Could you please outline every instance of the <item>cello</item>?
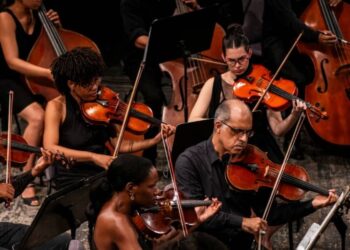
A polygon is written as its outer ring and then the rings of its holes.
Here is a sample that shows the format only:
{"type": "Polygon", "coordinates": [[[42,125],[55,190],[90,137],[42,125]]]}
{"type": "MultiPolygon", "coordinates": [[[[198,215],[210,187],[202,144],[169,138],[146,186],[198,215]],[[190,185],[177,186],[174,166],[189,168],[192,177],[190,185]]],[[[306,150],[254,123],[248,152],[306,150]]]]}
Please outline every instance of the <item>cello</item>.
{"type": "Polygon", "coordinates": [[[327,0],[312,0],[301,16],[301,20],[310,27],[316,30],[330,30],[338,38],[337,42],[331,45],[323,44],[310,44],[302,43],[297,46],[301,53],[310,57],[313,63],[315,75],[312,83],[306,86],[305,93],[305,100],[322,110],[327,110],[329,117],[327,120],[316,120],[310,118],[310,112],[306,112],[309,123],[316,134],[325,141],[329,143],[341,146],[350,146],[350,127],[348,126],[350,119],[346,114],[350,107],[350,48],[349,44],[350,36],[350,30],[348,27],[349,22],[350,4],[342,2],[335,8],[330,7],[327,0]]]}
{"type": "MultiPolygon", "coordinates": [[[[79,46],[82,47],[89,47],[98,52],[100,51],[95,43],[86,37],[76,32],[60,28],[58,30],[45,14],[47,12],[45,6],[42,4],[38,12],[39,18],[43,26],[41,32],[28,57],[27,61],[31,63],[42,67],[49,68],[54,59],[67,51],[79,46]]],[[[59,94],[52,82],[46,79],[35,77],[26,77],[26,81],[28,86],[33,93],[41,95],[48,101],[58,96],[59,94]]]]}
{"type": "MultiPolygon", "coordinates": [[[[162,121],[175,126],[179,124],[187,121],[187,119],[184,108],[184,100],[186,100],[189,112],[191,111],[197,99],[199,93],[206,80],[225,71],[226,67],[221,56],[222,52],[222,47],[221,42],[225,34],[224,30],[218,23],[215,26],[210,48],[207,50],[192,56],[188,61],[187,75],[188,75],[186,90],[184,85],[184,67],[183,60],[179,59],[162,63],[160,65],[161,70],[169,75],[172,83],[172,95],[169,103],[163,109],[162,121]],[[187,93],[186,97],[183,95],[187,93]]],[[[193,10],[187,6],[180,0],[176,0],[176,4],[177,8],[175,14],[183,14],[193,10]]],[[[170,149],[173,143],[173,138],[169,138],[170,149]]]]}

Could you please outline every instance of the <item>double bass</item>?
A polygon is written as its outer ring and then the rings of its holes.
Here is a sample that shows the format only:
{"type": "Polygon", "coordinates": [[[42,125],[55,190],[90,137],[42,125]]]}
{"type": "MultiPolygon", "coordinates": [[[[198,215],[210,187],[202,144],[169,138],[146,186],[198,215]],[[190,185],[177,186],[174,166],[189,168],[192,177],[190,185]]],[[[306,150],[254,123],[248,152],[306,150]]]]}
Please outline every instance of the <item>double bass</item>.
{"type": "Polygon", "coordinates": [[[301,53],[305,54],[311,58],[315,72],[313,81],[305,88],[305,100],[322,110],[326,110],[329,116],[327,120],[315,120],[310,117],[310,112],[306,112],[309,123],[316,134],[325,141],[340,146],[350,146],[350,117],[346,114],[350,107],[350,46],[348,41],[350,40],[350,30],[348,25],[350,21],[350,4],[342,2],[335,8],[330,7],[327,0],[312,0],[301,16],[301,20],[308,26],[316,30],[330,30],[337,38],[337,42],[331,45],[325,44],[311,44],[302,43],[297,46],[301,53]]]}
{"type": "MultiPolygon", "coordinates": [[[[161,70],[170,76],[172,84],[172,95],[169,103],[163,110],[163,114],[162,121],[175,126],[181,123],[186,122],[184,110],[184,100],[186,100],[189,114],[197,99],[199,93],[206,80],[225,71],[226,67],[221,56],[222,52],[222,47],[221,43],[225,33],[224,29],[217,23],[215,26],[210,48],[207,50],[192,56],[188,61],[187,76],[188,77],[187,82],[186,91],[184,91],[185,86],[184,81],[184,68],[183,59],[178,59],[160,64],[161,70]],[[186,97],[183,96],[187,93],[186,97]]],[[[176,0],[177,9],[175,14],[183,14],[192,11],[190,7],[186,6],[181,0],[176,0]]],[[[171,147],[173,142],[173,138],[169,138],[170,146],[171,147]]]]}
{"type": "MultiPolygon", "coordinates": [[[[31,63],[45,68],[49,68],[54,59],[66,52],[77,47],[89,47],[98,52],[100,52],[96,44],[88,38],[76,32],[60,28],[56,28],[46,15],[46,7],[42,4],[38,12],[39,18],[42,23],[42,30],[29,55],[27,61],[31,63]]],[[[58,96],[59,94],[52,82],[44,78],[32,77],[26,77],[26,81],[28,86],[34,94],[38,94],[44,96],[47,101],[48,101],[58,96]]]]}

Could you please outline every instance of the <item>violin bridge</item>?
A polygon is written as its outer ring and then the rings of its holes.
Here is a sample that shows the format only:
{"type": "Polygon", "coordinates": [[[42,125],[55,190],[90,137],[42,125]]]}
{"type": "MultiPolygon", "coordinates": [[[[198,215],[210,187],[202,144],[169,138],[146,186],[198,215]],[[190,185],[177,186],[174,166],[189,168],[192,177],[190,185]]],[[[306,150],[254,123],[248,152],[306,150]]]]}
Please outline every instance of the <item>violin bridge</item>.
{"type": "Polygon", "coordinates": [[[268,164],[265,168],[265,171],[263,176],[265,177],[268,176],[270,166],[268,164]]]}

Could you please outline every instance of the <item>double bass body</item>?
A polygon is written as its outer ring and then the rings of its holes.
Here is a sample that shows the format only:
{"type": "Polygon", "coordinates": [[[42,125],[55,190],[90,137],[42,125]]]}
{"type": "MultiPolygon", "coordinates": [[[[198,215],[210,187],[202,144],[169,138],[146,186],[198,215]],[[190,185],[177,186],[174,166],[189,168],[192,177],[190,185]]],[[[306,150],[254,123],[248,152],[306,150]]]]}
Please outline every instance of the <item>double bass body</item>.
{"type": "MultiPolygon", "coordinates": [[[[196,101],[201,88],[205,82],[209,78],[226,71],[226,66],[214,62],[222,62],[221,53],[222,55],[222,47],[221,42],[225,34],[225,32],[220,25],[216,24],[214,30],[211,46],[208,50],[204,51],[199,54],[194,56],[198,56],[198,59],[205,58],[209,62],[197,61],[190,58],[189,66],[187,70],[187,75],[188,79],[186,89],[187,87],[187,93],[186,97],[187,101],[188,113],[189,114],[193,107],[196,101]]],[[[171,61],[160,64],[162,71],[168,73],[171,79],[172,85],[172,95],[169,103],[163,110],[163,114],[162,121],[170,124],[177,125],[188,121],[185,120],[184,107],[184,97],[183,99],[185,85],[184,82],[184,67],[182,58],[177,60],[171,61]]]]}
{"type": "MultiPolygon", "coordinates": [[[[330,45],[324,44],[308,44],[304,43],[297,46],[300,52],[310,57],[314,65],[315,73],[312,83],[306,86],[305,93],[305,100],[328,113],[329,117],[327,120],[316,120],[311,117],[311,113],[307,112],[309,123],[317,135],[327,142],[337,145],[346,146],[350,146],[350,117],[346,114],[350,107],[350,46],[338,40],[335,44],[330,45]]],[[[349,20],[350,4],[343,2],[333,9],[330,8],[327,0],[313,0],[303,14],[301,18],[308,26],[317,30],[330,30],[339,38],[349,41],[350,37],[349,20]]]]}
{"type": "MultiPolygon", "coordinates": [[[[49,68],[54,59],[64,53],[77,47],[89,47],[99,52],[97,45],[90,39],[76,32],[60,28],[56,28],[46,16],[46,10],[43,4],[39,11],[39,17],[43,25],[41,32],[28,57],[27,61],[31,63],[42,67],[49,68]]],[[[33,93],[44,96],[48,101],[58,96],[59,94],[51,81],[45,79],[34,77],[26,77],[27,84],[33,93]]]]}

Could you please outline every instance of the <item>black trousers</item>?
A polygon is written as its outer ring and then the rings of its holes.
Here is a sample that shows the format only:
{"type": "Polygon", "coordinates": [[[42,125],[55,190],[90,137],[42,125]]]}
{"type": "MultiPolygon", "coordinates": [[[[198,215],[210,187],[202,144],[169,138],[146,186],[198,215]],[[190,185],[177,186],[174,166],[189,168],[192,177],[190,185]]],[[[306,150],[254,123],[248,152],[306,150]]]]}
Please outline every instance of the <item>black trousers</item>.
{"type": "MultiPolygon", "coordinates": [[[[5,222],[0,222],[0,250],[4,250],[13,249],[13,246],[19,244],[24,236],[28,226],[20,224],[9,223],[5,222]]],[[[48,250],[46,249],[55,250],[61,250],[68,249],[69,243],[71,239],[68,234],[61,234],[39,247],[36,247],[35,250],[48,250]]]]}

